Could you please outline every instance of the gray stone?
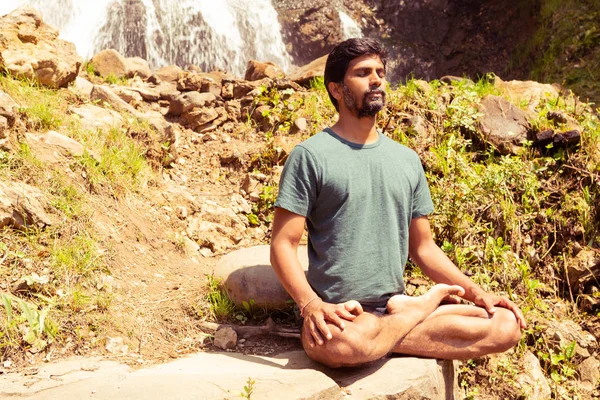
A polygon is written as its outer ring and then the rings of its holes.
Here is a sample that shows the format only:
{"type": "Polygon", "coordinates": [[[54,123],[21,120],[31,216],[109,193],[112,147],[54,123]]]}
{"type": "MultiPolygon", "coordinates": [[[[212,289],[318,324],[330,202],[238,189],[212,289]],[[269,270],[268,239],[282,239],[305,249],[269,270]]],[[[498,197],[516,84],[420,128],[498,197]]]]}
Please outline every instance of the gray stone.
{"type": "Polygon", "coordinates": [[[587,247],[581,250],[567,265],[567,272],[568,282],[574,293],[580,293],[585,285],[590,282],[595,280],[600,274],[600,251],[587,247]]]}
{"type": "Polygon", "coordinates": [[[590,350],[594,350],[597,346],[597,342],[594,336],[587,332],[582,330],[582,328],[572,320],[556,321],[551,320],[547,322],[547,327],[544,334],[554,343],[555,351],[559,352],[574,341],[576,342],[575,353],[578,356],[584,358],[590,357],[590,350]]]}
{"type": "Polygon", "coordinates": [[[91,104],[85,104],[78,107],[74,107],[70,109],[72,113],[80,117],[80,121],[83,129],[105,129],[122,125],[123,119],[121,115],[113,110],[107,109],[91,104]]]}
{"type": "Polygon", "coordinates": [[[245,355],[234,353],[200,353],[165,364],[133,371],[126,366],[98,359],[92,361],[78,358],[55,364],[42,364],[37,375],[11,374],[0,375],[0,397],[25,397],[32,400],[55,400],[71,398],[75,399],[92,397],[97,400],[138,399],[156,400],[170,398],[189,400],[200,398],[210,400],[239,399],[249,378],[253,380],[252,400],[285,400],[308,399],[312,400],[415,399],[445,400],[462,398],[458,389],[456,362],[402,357],[383,359],[373,363],[366,367],[331,370],[310,361],[302,351],[293,351],[272,357],[245,355]],[[47,379],[48,376],[58,376],[62,379],[47,379]]]}
{"type": "Polygon", "coordinates": [[[278,66],[271,62],[261,62],[254,60],[249,60],[247,66],[244,79],[250,81],[254,81],[259,80],[264,78],[277,79],[282,78],[286,75],[278,66]]]}
{"type": "Polygon", "coordinates": [[[288,76],[290,80],[304,86],[309,86],[312,80],[318,77],[323,77],[326,63],[328,55],[326,55],[316,59],[309,63],[299,68],[288,76]]]}
{"type": "Polygon", "coordinates": [[[7,122],[7,127],[10,127],[14,125],[18,111],[19,106],[10,96],[1,90],[0,91],[0,116],[5,118],[7,122]]]}
{"type": "MultiPolygon", "coordinates": [[[[214,269],[215,278],[221,279],[230,297],[236,304],[241,305],[243,301],[254,300],[257,307],[265,307],[269,309],[285,309],[291,306],[289,296],[279,281],[270,263],[270,247],[266,244],[234,251],[222,257],[214,269]]],[[[304,270],[308,270],[308,254],[306,246],[299,246],[298,253],[301,264],[304,270]]]]}
{"type": "Polygon", "coordinates": [[[44,210],[44,196],[40,190],[24,183],[16,182],[7,183],[0,181],[0,228],[6,226],[11,226],[17,229],[24,229],[32,227],[43,228],[52,224],[53,222],[49,215],[44,210]]]}
{"type": "Polygon", "coordinates": [[[597,358],[593,357],[589,357],[582,362],[577,368],[579,375],[579,380],[589,389],[594,389],[599,382],[600,384],[600,362],[597,358]]]}
{"type": "Polygon", "coordinates": [[[136,92],[140,94],[143,99],[144,100],[150,102],[155,102],[161,99],[161,95],[159,91],[158,90],[145,87],[129,87],[129,89],[136,92]]]}
{"type": "Polygon", "coordinates": [[[495,77],[494,86],[501,90],[502,94],[508,98],[511,103],[516,104],[526,103],[528,110],[535,112],[535,108],[543,101],[550,100],[556,100],[559,96],[559,89],[552,85],[539,83],[534,81],[519,81],[515,80],[511,81],[504,81],[497,77],[495,77]]]}
{"type": "Polygon", "coordinates": [[[180,74],[184,72],[180,67],[174,65],[170,66],[163,67],[153,73],[160,81],[171,82],[175,83],[178,79],[180,74]]]}
{"type": "Polygon", "coordinates": [[[105,78],[111,76],[118,78],[122,78],[127,75],[128,67],[126,58],[113,49],[107,49],[101,51],[93,56],[90,62],[93,66],[95,70],[100,76],[105,78]]]}
{"type": "Polygon", "coordinates": [[[142,103],[143,99],[140,93],[131,89],[127,87],[117,86],[113,86],[115,87],[111,87],[111,91],[114,93],[124,101],[132,106],[136,106],[142,103]]]}
{"type": "Polygon", "coordinates": [[[186,92],[176,97],[170,104],[168,114],[175,116],[179,116],[188,111],[198,107],[202,107],[214,101],[217,98],[211,93],[201,93],[195,91],[191,92],[186,92]]]}
{"type": "Polygon", "coordinates": [[[28,137],[51,146],[57,147],[63,149],[67,151],[71,154],[75,156],[82,156],[85,150],[83,145],[75,140],[59,133],[54,131],[49,131],[42,135],[27,135],[28,137]]]}
{"type": "Polygon", "coordinates": [[[126,64],[126,73],[127,77],[132,78],[136,76],[146,79],[151,75],[151,71],[149,67],[148,63],[145,59],[138,57],[130,57],[125,60],[126,64]]]}
{"type": "Polygon", "coordinates": [[[294,134],[302,133],[306,132],[308,127],[308,123],[306,119],[304,118],[297,118],[293,123],[291,127],[290,128],[289,134],[293,135],[294,134]]]}
{"type": "Polygon", "coordinates": [[[527,115],[520,109],[499,96],[487,95],[481,102],[478,107],[480,112],[483,114],[478,121],[480,129],[485,140],[495,148],[502,154],[514,154],[518,153],[518,148],[524,144],[527,140],[527,135],[529,128],[529,124],[527,120],[527,115]]]}
{"type": "Polygon", "coordinates": [[[123,111],[128,112],[135,115],[136,111],[132,106],[123,100],[108,87],[106,86],[95,85],[92,91],[90,96],[91,100],[95,100],[107,103],[109,105],[113,108],[118,111],[123,111]]]}
{"type": "Polygon", "coordinates": [[[214,346],[224,350],[230,349],[234,349],[237,344],[237,335],[236,331],[229,327],[219,329],[215,332],[214,341],[214,346]]]}
{"type": "Polygon", "coordinates": [[[94,86],[91,82],[84,78],[78,76],[75,80],[73,85],[69,89],[73,92],[83,97],[89,98],[92,90],[94,86]]]}
{"type": "Polygon", "coordinates": [[[521,386],[522,391],[528,400],[545,400],[551,398],[551,389],[547,380],[545,377],[539,361],[535,355],[528,351],[523,355],[523,366],[524,372],[518,375],[516,380],[521,386]]]}
{"type": "Polygon", "coordinates": [[[24,77],[35,81],[42,85],[55,88],[65,87],[77,77],[82,60],[77,53],[74,44],[60,39],[58,31],[43,22],[41,14],[36,10],[30,7],[21,7],[8,14],[0,17],[0,65],[0,69],[15,77],[24,77]]]}

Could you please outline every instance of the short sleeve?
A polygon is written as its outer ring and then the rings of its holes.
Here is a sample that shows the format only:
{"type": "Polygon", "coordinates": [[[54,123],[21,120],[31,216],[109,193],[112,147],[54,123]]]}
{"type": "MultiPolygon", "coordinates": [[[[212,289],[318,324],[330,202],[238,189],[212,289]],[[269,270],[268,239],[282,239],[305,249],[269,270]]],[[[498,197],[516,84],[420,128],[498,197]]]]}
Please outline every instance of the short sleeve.
{"type": "Polygon", "coordinates": [[[412,208],[412,218],[415,218],[428,215],[433,213],[434,209],[428,184],[423,168],[419,160],[417,161],[418,165],[417,170],[418,176],[417,185],[413,191],[412,208]]]}
{"type": "Polygon", "coordinates": [[[318,187],[318,175],[317,168],[312,155],[308,150],[298,144],[292,151],[287,159],[280,179],[278,196],[274,206],[285,209],[296,214],[308,217],[317,197],[318,187]]]}

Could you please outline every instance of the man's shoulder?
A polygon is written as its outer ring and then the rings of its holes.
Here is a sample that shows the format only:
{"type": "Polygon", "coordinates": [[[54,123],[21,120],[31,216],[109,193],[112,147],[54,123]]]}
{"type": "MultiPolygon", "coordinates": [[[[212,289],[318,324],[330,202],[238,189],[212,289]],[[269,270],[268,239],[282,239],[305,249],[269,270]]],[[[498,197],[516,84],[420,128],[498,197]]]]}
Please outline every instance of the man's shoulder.
{"type": "Polygon", "coordinates": [[[407,146],[400,143],[394,140],[383,134],[381,134],[382,145],[388,148],[392,151],[397,154],[403,155],[412,159],[419,159],[418,153],[412,149],[407,146]]]}

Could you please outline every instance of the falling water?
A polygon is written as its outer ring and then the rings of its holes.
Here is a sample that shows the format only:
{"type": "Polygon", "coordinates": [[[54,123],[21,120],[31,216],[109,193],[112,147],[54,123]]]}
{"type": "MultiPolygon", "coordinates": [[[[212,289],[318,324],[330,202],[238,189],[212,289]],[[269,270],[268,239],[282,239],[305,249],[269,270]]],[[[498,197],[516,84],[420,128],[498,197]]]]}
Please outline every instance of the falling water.
{"type": "Polygon", "coordinates": [[[125,56],[139,56],[146,59],[153,68],[174,64],[184,67],[193,64],[204,70],[222,69],[240,76],[244,74],[247,61],[251,59],[274,62],[285,70],[291,69],[291,62],[282,39],[276,13],[270,0],[1,0],[0,15],[26,4],[39,9],[47,23],[59,29],[62,38],[75,44],[80,55],[88,59],[97,51],[112,47],[125,56]]]}
{"type": "Polygon", "coordinates": [[[359,26],[356,21],[355,21],[348,15],[342,11],[339,11],[340,18],[342,30],[343,40],[351,38],[355,38],[363,36],[362,32],[359,26]]]}

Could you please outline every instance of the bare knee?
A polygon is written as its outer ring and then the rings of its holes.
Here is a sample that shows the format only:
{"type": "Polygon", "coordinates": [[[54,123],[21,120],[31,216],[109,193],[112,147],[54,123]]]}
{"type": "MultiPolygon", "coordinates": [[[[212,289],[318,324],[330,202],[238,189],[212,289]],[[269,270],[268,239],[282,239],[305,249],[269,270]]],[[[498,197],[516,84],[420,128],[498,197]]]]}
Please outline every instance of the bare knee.
{"type": "Polygon", "coordinates": [[[361,333],[359,328],[352,322],[346,322],[346,328],[342,331],[336,326],[329,324],[328,325],[333,337],[331,340],[325,340],[324,345],[318,345],[310,346],[307,338],[310,334],[305,326],[302,330],[302,344],[307,355],[313,360],[323,364],[331,368],[347,367],[360,365],[366,362],[371,361],[368,356],[371,352],[371,341],[367,340],[361,333]]]}
{"type": "Polygon", "coordinates": [[[508,350],[518,344],[521,338],[522,334],[519,324],[514,314],[510,310],[502,308],[497,308],[497,310],[493,317],[495,332],[494,339],[496,347],[495,352],[503,352],[508,350]]]}

